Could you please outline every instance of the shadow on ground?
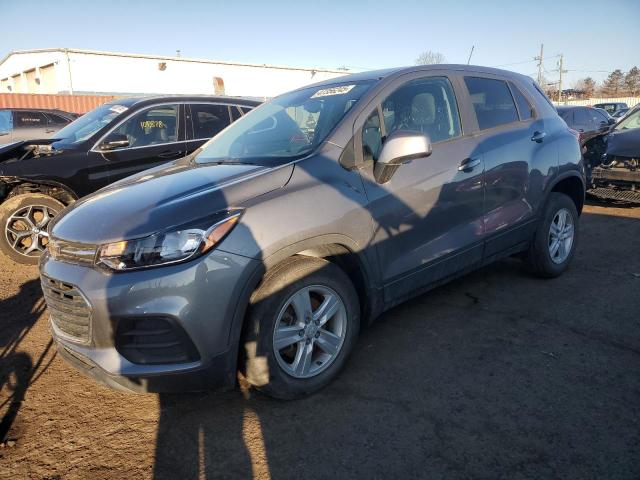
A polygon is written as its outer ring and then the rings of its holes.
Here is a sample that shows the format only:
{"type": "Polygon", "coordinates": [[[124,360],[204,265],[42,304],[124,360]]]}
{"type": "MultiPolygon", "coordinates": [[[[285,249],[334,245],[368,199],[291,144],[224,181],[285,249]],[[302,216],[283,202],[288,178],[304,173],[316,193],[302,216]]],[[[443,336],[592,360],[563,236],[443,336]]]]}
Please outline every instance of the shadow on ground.
{"type": "Polygon", "coordinates": [[[28,280],[22,284],[18,293],[10,298],[0,301],[0,311],[5,319],[0,329],[0,393],[0,442],[11,441],[10,432],[23,402],[27,389],[48,368],[54,356],[44,362],[52,346],[52,341],[48,342],[43,351],[35,359],[28,353],[21,349],[22,342],[46,308],[43,298],[39,280],[28,280]]]}
{"type": "Polygon", "coordinates": [[[640,281],[640,256],[637,251],[640,221],[596,209],[583,215],[581,243],[571,270],[561,278],[547,281],[531,278],[516,259],[503,261],[415,299],[386,313],[376,324],[364,331],[342,375],[328,388],[304,400],[289,402],[275,401],[251,391],[247,399],[239,392],[161,395],[154,478],[448,478],[639,478],[640,469],[640,326],[638,320],[640,281]]]}

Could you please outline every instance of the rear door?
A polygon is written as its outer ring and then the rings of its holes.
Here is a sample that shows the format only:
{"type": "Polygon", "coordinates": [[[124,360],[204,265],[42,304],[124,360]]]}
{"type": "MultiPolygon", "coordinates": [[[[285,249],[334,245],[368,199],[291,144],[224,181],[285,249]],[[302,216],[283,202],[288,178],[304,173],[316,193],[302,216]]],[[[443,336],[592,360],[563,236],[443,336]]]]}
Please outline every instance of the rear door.
{"type": "Polygon", "coordinates": [[[213,103],[190,103],[186,105],[186,149],[189,154],[198,148],[225,128],[234,120],[232,110],[235,110],[235,115],[239,116],[240,112],[235,106],[213,103]]]}
{"type": "Polygon", "coordinates": [[[175,103],[157,105],[144,107],[131,115],[103,138],[108,139],[111,134],[125,135],[129,141],[128,146],[105,152],[98,151],[95,147],[90,154],[103,156],[109,164],[109,182],[113,182],[147,169],[185,156],[186,152],[184,137],[184,105],[175,103]]]}
{"type": "Polygon", "coordinates": [[[537,165],[547,165],[537,157],[544,158],[549,147],[545,139],[546,134],[543,121],[537,118],[533,104],[514,83],[500,77],[487,74],[473,74],[464,77],[464,84],[475,114],[477,125],[476,137],[484,159],[485,171],[485,204],[484,225],[486,237],[485,257],[489,257],[527,241],[532,233],[535,223],[535,203],[542,187],[541,174],[536,169],[537,165]]]}

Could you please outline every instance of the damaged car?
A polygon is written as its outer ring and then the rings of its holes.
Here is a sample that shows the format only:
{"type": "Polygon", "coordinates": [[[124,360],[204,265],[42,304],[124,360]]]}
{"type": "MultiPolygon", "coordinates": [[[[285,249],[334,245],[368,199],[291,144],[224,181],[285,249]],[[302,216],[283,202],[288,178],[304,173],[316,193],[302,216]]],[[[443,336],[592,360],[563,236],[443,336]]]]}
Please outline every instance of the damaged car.
{"type": "Polygon", "coordinates": [[[604,134],[599,135],[586,143],[585,159],[589,169],[591,187],[588,194],[603,200],[616,201],[640,205],[640,104],[633,109],[619,122],[604,134]]]}
{"type": "Polygon", "coordinates": [[[105,104],[89,112],[58,131],[55,138],[14,142],[0,147],[0,251],[15,261],[24,264],[36,264],[49,239],[47,228],[51,220],[65,207],[78,199],[122,178],[187,155],[260,103],[254,100],[225,97],[197,96],[158,96],[120,99],[105,104]]]}

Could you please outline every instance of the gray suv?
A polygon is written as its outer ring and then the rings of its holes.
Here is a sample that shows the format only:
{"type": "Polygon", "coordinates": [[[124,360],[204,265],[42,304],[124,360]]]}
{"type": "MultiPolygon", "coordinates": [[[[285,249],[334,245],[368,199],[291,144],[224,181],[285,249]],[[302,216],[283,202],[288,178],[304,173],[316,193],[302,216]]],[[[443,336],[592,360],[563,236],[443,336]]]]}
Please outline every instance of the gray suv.
{"type": "Polygon", "coordinates": [[[62,356],[82,371],[112,386],[138,391],[196,390],[235,383],[238,370],[251,385],[279,398],[296,398],[321,388],[338,374],[355,344],[360,328],[389,308],[426,290],[502,257],[520,255],[536,275],[555,278],[566,270],[575,252],[585,188],[584,173],[578,140],[530,78],[505,71],[471,66],[437,65],[369,72],[334,79],[281,95],[238,120],[189,156],[117,182],[70,206],[51,223],[49,249],[40,262],[42,285],[50,313],[53,336],[62,356]]]}

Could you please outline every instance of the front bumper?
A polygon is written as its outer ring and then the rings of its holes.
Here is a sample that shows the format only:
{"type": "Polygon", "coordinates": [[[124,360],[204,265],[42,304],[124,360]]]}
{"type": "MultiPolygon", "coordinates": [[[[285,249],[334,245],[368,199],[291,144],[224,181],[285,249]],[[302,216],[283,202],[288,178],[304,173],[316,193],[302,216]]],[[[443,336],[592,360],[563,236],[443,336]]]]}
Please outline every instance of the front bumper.
{"type": "Polygon", "coordinates": [[[61,330],[56,322],[50,322],[53,337],[63,358],[84,373],[112,387],[134,391],[153,392],[200,390],[234,383],[237,353],[233,332],[236,309],[245,307],[239,304],[243,289],[259,262],[242,256],[214,250],[211,254],[183,264],[129,272],[111,273],[87,266],[62,262],[45,255],[40,266],[43,283],[51,279],[75,287],[90,307],[90,334],[88,339],[77,339],[61,330]],[[136,328],[151,319],[172,326],[192,352],[188,357],[180,358],[161,355],[165,344],[155,343],[152,350],[139,349],[133,356],[129,347],[123,347],[123,335],[137,335],[135,340],[144,343],[149,330],[136,328]],[[154,355],[145,356],[146,351],[153,351],[154,355]]]}

